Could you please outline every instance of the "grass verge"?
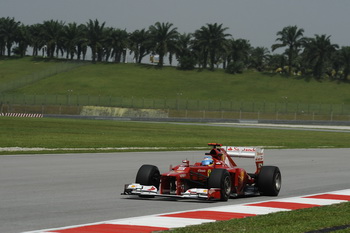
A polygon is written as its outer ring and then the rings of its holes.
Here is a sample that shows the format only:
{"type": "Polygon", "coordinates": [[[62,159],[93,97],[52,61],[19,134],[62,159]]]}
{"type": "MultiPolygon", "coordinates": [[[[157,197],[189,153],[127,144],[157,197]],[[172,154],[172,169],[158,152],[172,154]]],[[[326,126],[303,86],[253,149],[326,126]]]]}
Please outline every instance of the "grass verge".
{"type": "Polygon", "coordinates": [[[2,132],[0,135],[0,147],[26,147],[31,148],[35,147],[50,148],[82,148],[78,152],[85,151],[98,152],[100,148],[112,148],[110,151],[120,151],[120,149],[112,149],[115,148],[139,147],[143,148],[154,147],[169,148],[169,150],[184,150],[198,149],[198,147],[205,147],[208,142],[218,142],[223,144],[227,144],[245,146],[257,146],[287,148],[316,148],[320,147],[339,148],[350,148],[350,133],[294,130],[241,128],[212,126],[184,125],[180,125],[165,123],[137,122],[104,121],[88,120],[63,119],[47,118],[22,118],[0,117],[0,127],[2,132]]]}

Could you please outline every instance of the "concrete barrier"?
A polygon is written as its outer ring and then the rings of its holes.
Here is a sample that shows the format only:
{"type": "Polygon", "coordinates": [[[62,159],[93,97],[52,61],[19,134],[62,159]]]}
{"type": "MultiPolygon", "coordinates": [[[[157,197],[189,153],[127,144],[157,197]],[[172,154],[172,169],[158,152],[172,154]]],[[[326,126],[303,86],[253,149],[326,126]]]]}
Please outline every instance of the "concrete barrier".
{"type": "Polygon", "coordinates": [[[167,112],[163,110],[157,109],[142,109],[122,108],[112,107],[90,106],[83,106],[80,115],[83,116],[94,116],[115,117],[123,117],[144,118],[167,118],[168,116],[167,112]]]}

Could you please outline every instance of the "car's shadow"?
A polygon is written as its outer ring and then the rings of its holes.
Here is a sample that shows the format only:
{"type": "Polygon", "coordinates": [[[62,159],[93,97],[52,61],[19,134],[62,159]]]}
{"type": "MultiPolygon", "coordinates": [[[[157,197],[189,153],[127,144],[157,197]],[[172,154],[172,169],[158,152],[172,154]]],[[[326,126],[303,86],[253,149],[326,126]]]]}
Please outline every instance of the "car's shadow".
{"type": "Polygon", "coordinates": [[[199,203],[216,203],[219,201],[210,200],[192,199],[173,198],[164,197],[160,198],[152,198],[134,197],[124,197],[126,198],[121,198],[125,200],[140,201],[150,201],[159,202],[157,201],[164,202],[182,202],[199,203]]]}
{"type": "MultiPolygon", "coordinates": [[[[125,200],[140,201],[152,201],[156,202],[160,201],[161,202],[183,202],[198,203],[202,204],[203,203],[223,203],[223,201],[216,200],[212,200],[194,199],[177,198],[165,197],[158,197],[149,198],[134,196],[126,196],[128,197],[123,197],[121,198],[125,200]]],[[[232,197],[228,200],[243,199],[248,199],[256,197],[259,197],[259,195],[248,195],[250,196],[238,197],[232,197]]]]}

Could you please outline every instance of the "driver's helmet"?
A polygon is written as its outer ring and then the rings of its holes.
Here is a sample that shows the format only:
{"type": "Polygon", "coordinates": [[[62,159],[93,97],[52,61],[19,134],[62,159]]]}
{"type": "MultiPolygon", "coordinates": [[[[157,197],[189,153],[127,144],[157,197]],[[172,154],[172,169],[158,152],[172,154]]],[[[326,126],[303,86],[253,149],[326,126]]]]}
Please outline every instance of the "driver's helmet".
{"type": "Polygon", "coordinates": [[[209,156],[204,157],[204,160],[201,162],[202,166],[206,166],[211,165],[214,163],[213,159],[209,156]]]}

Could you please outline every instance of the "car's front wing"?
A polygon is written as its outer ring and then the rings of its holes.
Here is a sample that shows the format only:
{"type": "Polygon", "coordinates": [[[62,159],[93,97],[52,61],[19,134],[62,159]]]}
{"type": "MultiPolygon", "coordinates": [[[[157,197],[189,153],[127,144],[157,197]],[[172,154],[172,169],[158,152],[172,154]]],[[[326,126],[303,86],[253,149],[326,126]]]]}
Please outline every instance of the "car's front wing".
{"type": "Polygon", "coordinates": [[[147,197],[152,197],[156,196],[163,197],[180,198],[197,199],[216,200],[220,200],[221,196],[219,188],[204,189],[202,188],[193,188],[189,189],[185,192],[180,195],[172,194],[162,194],[158,193],[158,189],[154,186],[148,186],[135,183],[131,184],[126,184],[123,193],[120,194],[125,195],[137,195],[147,197]]]}

